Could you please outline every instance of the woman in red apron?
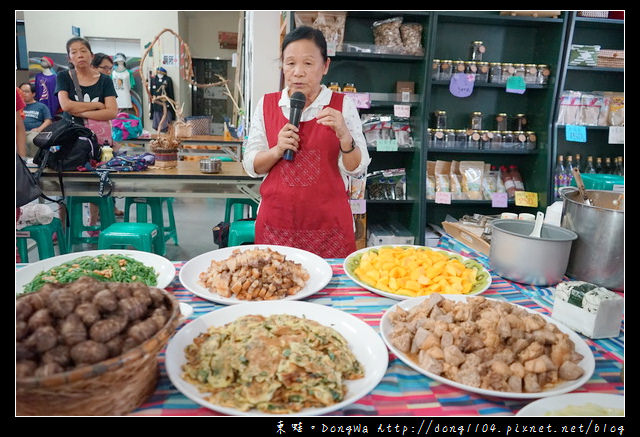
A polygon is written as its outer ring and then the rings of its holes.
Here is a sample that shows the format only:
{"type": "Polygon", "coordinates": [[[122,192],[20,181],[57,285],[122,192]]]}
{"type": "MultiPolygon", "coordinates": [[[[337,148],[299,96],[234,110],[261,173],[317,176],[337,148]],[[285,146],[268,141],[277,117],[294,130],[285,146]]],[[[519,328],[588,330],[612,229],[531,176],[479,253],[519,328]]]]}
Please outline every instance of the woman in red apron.
{"type": "MultiPolygon", "coordinates": [[[[264,131],[268,148],[251,156],[255,175],[268,173],[259,189],[262,198],[255,226],[255,243],[280,245],[298,248],[312,252],[324,258],[344,258],[355,250],[354,224],[347,193],[338,162],[348,171],[361,167],[361,161],[370,162],[365,148],[357,147],[343,116],[344,94],[333,93],[320,83],[331,62],[326,55],[326,42],[320,31],[307,27],[294,29],[284,40],[282,54],[284,76],[287,87],[284,91],[265,95],[262,104],[264,131]],[[317,110],[315,117],[305,119],[305,114],[297,127],[291,124],[283,112],[281,106],[286,106],[288,96],[301,91],[306,97],[305,109],[317,110]],[[291,162],[281,158],[288,148],[296,152],[291,162]]],[[[359,130],[362,138],[360,123],[351,123],[359,130]]]]}

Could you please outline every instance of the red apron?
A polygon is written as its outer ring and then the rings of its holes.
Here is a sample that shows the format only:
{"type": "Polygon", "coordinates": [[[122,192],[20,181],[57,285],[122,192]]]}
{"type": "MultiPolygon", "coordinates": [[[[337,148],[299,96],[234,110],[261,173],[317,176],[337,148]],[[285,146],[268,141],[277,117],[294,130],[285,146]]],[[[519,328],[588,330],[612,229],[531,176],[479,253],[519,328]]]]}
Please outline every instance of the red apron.
{"type": "MultiPolygon", "coordinates": [[[[255,243],[280,245],[298,248],[314,253],[324,258],[344,258],[356,250],[352,215],[345,186],[338,167],[339,141],[331,128],[317,124],[315,119],[299,123],[300,146],[293,161],[281,160],[274,165],[261,185],[260,192],[262,198],[255,226],[255,243]]],[[[265,126],[269,147],[274,147],[277,143],[279,131],[288,121],[278,104],[281,93],[265,94],[263,110],[265,126]]],[[[333,93],[329,106],[341,112],[344,95],[333,93]]]]}

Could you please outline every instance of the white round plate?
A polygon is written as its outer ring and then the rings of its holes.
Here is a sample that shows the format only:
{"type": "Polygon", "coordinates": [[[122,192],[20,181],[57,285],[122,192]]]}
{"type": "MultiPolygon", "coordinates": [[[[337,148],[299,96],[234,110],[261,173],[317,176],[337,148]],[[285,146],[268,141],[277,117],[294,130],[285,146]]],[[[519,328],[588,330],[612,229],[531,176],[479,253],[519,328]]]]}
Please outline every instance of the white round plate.
{"type": "MultiPolygon", "coordinates": [[[[425,370],[409,357],[394,346],[390,340],[390,335],[392,331],[392,326],[389,315],[398,307],[408,310],[430,296],[422,296],[399,302],[387,310],[381,319],[380,326],[380,331],[383,339],[389,349],[406,364],[421,374],[445,384],[467,391],[477,393],[484,396],[490,396],[502,398],[523,399],[535,399],[553,396],[573,391],[580,387],[589,380],[595,369],[595,359],[589,347],[582,338],[572,330],[553,319],[532,309],[516,305],[517,307],[538,315],[544,318],[546,322],[555,324],[559,330],[567,334],[574,343],[576,352],[580,353],[584,358],[577,364],[584,369],[583,376],[576,380],[562,383],[555,386],[549,390],[533,393],[506,392],[479,388],[459,383],[425,370]]],[[[465,302],[470,296],[465,295],[443,295],[444,298],[457,302],[465,302]]]]}
{"type": "MultiPolygon", "coordinates": [[[[523,407],[515,416],[545,416],[563,409],[570,406],[580,406],[590,403],[605,408],[624,410],[625,407],[624,396],[613,394],[589,393],[569,393],[567,394],[549,397],[537,400],[523,407]]],[[[594,413],[585,413],[585,416],[592,416],[594,413]]]]}
{"type": "Polygon", "coordinates": [[[393,247],[420,248],[444,253],[449,256],[459,259],[461,262],[470,261],[476,262],[478,266],[484,272],[488,279],[487,284],[467,294],[467,296],[476,295],[480,294],[487,290],[490,286],[492,281],[490,273],[478,262],[469,258],[450,251],[429,247],[414,245],[383,245],[381,246],[367,247],[354,252],[345,258],[344,263],[344,270],[348,277],[362,287],[368,290],[385,297],[397,300],[404,300],[411,299],[411,296],[404,295],[385,291],[372,286],[361,280],[357,276],[353,271],[356,267],[356,263],[365,252],[379,249],[383,247],[393,247]]]}
{"type": "Polygon", "coordinates": [[[159,255],[145,251],[118,249],[106,249],[104,250],[94,250],[78,252],[74,252],[53,257],[25,265],[16,271],[15,276],[15,284],[16,294],[22,293],[25,285],[32,281],[35,276],[40,273],[67,262],[83,256],[96,256],[104,254],[119,254],[127,256],[139,261],[145,265],[153,268],[158,275],[156,288],[166,288],[174,279],[176,272],[174,264],[167,259],[159,255]]]}
{"type": "Polygon", "coordinates": [[[380,337],[372,328],[359,318],[346,312],[323,305],[300,301],[269,301],[265,302],[252,302],[229,306],[210,312],[185,325],[171,338],[166,349],[165,362],[167,373],[174,386],[190,399],[203,406],[224,414],[233,415],[270,416],[255,409],[246,412],[210,403],[205,398],[206,393],[202,393],[193,385],[181,378],[182,367],[186,362],[184,350],[199,335],[212,326],[220,326],[231,322],[245,315],[259,315],[288,314],[313,320],[332,328],[344,336],[356,358],[364,367],[365,375],[361,379],[345,381],[348,390],[343,402],[321,408],[308,408],[291,415],[300,416],[321,415],[338,410],[357,401],[376,387],[386,372],[388,361],[388,352],[380,337]]]}
{"type": "Polygon", "coordinates": [[[199,277],[200,273],[206,272],[210,266],[212,260],[220,261],[229,258],[234,250],[264,249],[268,248],[286,256],[286,259],[300,264],[306,269],[310,276],[304,287],[297,293],[278,300],[298,300],[309,296],[323,289],[331,280],[333,273],[330,265],[322,258],[315,254],[299,249],[290,247],[273,245],[242,245],[215,250],[200,255],[185,263],[179,273],[180,282],[190,291],[201,298],[225,305],[244,303],[249,301],[236,298],[235,296],[225,297],[211,291],[201,283],[199,277]]]}

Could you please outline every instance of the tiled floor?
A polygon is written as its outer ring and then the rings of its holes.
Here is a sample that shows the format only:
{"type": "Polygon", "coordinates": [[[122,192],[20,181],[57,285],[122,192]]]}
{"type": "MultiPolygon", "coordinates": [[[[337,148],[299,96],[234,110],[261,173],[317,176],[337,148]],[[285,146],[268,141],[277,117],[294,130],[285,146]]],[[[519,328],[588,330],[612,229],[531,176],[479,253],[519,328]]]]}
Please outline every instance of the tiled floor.
{"type": "MultiPolygon", "coordinates": [[[[212,228],[224,219],[225,199],[176,198],[173,205],[174,213],[178,234],[179,246],[170,239],[166,245],[166,258],[172,261],[187,261],[194,257],[206,252],[219,248],[213,241],[212,228]]],[[[74,252],[97,249],[97,245],[91,244],[80,244],[74,246],[74,252]]],[[[29,251],[29,262],[39,261],[37,249],[32,242],[29,251]]],[[[124,199],[117,199],[116,202],[119,208],[123,209],[124,199]]]]}

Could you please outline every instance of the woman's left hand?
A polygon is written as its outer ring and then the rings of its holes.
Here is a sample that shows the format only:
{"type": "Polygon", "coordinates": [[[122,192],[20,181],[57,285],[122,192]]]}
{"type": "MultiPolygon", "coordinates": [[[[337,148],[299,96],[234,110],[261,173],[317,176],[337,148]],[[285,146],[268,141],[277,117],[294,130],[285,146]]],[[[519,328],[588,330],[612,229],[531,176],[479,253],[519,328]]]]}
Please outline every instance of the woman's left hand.
{"type": "Polygon", "coordinates": [[[325,107],[316,115],[316,120],[318,124],[330,127],[335,133],[337,137],[341,142],[348,139],[350,144],[351,140],[351,135],[346,125],[342,112],[330,107],[325,107]]]}

